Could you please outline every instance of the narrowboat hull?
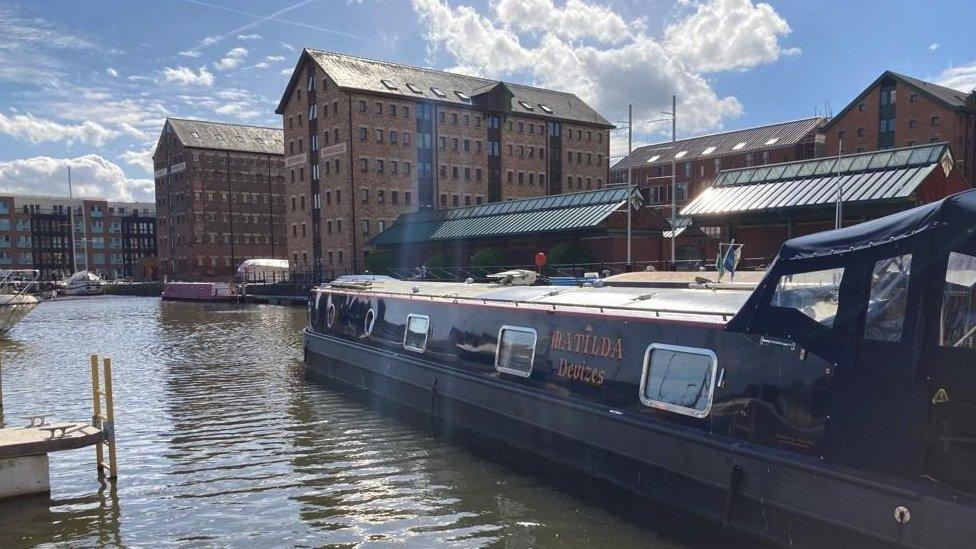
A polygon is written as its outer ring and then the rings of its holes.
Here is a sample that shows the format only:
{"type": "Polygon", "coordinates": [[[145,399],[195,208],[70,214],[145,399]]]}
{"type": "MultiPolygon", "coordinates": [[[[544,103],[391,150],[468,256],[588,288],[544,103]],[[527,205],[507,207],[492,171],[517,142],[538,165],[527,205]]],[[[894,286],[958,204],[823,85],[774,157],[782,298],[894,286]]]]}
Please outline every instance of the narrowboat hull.
{"type": "Polygon", "coordinates": [[[467,371],[405,352],[305,329],[303,336],[308,377],[360,388],[430,416],[438,421],[494,439],[738,531],[778,543],[806,547],[822,547],[832,543],[863,547],[878,546],[943,547],[968,545],[976,536],[973,502],[925,481],[907,482],[867,476],[853,469],[826,464],[813,457],[706,433],[682,425],[657,422],[603,404],[568,398],[502,379],[495,375],[467,371]],[[896,515],[910,509],[910,518],[896,515]]]}

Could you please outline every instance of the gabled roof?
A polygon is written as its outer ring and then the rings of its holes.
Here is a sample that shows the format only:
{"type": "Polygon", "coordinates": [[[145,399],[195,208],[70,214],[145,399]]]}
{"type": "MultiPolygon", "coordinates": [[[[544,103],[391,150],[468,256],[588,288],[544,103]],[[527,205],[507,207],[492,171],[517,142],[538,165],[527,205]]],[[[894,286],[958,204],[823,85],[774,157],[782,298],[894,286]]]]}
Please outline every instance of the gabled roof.
{"type": "Polygon", "coordinates": [[[471,96],[490,90],[496,84],[505,84],[515,95],[511,102],[511,111],[520,114],[529,114],[547,118],[613,127],[608,121],[574,94],[465,75],[330,52],[305,48],[302,54],[276,110],[277,114],[282,114],[287,101],[298,82],[299,73],[298,69],[306,58],[314,62],[342,89],[362,91],[419,100],[460,105],[472,105],[471,96]]]}
{"type": "Polygon", "coordinates": [[[797,144],[817,132],[817,128],[827,121],[822,117],[813,117],[786,122],[682,139],[672,143],[670,141],[639,147],[611,167],[612,171],[651,165],[669,164],[674,160],[682,162],[764,150],[797,144]]]}
{"type": "Polygon", "coordinates": [[[889,78],[914,88],[925,95],[949,108],[960,110],[973,110],[972,106],[966,104],[969,94],[950,88],[887,70],[880,75],[843,109],[830,119],[824,128],[829,128],[845,114],[862,101],[867,94],[882,81],[889,78]]]}
{"type": "Polygon", "coordinates": [[[695,217],[802,207],[814,207],[832,204],[836,201],[838,188],[843,187],[845,203],[902,199],[909,197],[930,174],[939,171],[945,179],[954,167],[948,145],[944,142],[896,149],[892,149],[749,168],[721,171],[711,186],[681,210],[680,215],[695,217]]]}
{"type": "Polygon", "coordinates": [[[175,118],[168,118],[166,122],[173,130],[184,147],[284,155],[283,129],[273,128],[232,124],[175,118]]]}
{"type": "Polygon", "coordinates": [[[639,190],[625,187],[614,187],[597,190],[507,201],[449,209],[431,210],[401,215],[392,226],[372,239],[371,244],[384,245],[431,241],[504,236],[597,228],[610,214],[619,209],[627,202],[628,192],[639,198],[639,190]]]}

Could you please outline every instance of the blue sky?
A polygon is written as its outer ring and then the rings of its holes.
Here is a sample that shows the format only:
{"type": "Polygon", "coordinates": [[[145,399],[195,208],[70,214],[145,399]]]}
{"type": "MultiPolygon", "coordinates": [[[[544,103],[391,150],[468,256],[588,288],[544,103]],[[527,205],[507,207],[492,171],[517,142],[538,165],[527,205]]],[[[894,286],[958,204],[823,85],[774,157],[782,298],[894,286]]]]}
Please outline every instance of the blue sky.
{"type": "MultiPolygon", "coordinates": [[[[972,22],[976,20],[976,2],[927,2],[837,1],[760,3],[749,0],[490,0],[340,0],[231,1],[216,0],[0,2],[0,192],[66,193],[66,167],[71,166],[78,192],[118,199],[152,199],[150,153],[166,115],[265,125],[281,125],[273,110],[302,47],[306,46],[547,86],[577,93],[613,122],[624,119],[628,102],[636,104],[635,143],[666,139],[667,123],[647,123],[670,105],[670,94],[679,95],[679,137],[823,114],[828,105],[836,113],[883,70],[890,69],[965,90],[976,88],[976,50],[972,46],[972,22]]],[[[612,139],[613,155],[627,148],[623,130],[612,139]]]]}

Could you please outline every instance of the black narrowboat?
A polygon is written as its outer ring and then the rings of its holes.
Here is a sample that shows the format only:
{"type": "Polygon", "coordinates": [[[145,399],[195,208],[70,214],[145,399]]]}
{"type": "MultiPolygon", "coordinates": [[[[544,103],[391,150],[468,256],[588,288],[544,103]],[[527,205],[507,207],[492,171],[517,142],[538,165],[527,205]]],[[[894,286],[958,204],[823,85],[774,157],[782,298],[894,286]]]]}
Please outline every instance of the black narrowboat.
{"type": "Polygon", "coordinates": [[[763,279],[752,291],[725,289],[710,284],[675,287],[569,287],[403,281],[380,277],[342,279],[314,290],[304,340],[308,375],[359,387],[457,426],[510,444],[734,529],[783,544],[820,547],[833,542],[851,546],[963,547],[976,540],[976,190],[891,216],[786,242],[763,279]]]}

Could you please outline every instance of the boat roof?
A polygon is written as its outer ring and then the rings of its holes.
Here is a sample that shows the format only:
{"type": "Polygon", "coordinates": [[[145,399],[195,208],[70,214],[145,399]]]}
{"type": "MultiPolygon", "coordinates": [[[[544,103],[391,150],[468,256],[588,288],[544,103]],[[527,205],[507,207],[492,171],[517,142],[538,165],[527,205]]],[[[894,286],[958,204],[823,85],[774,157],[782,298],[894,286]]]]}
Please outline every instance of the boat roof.
{"type": "Polygon", "coordinates": [[[320,289],[358,292],[370,294],[389,294],[418,299],[434,299],[467,300],[489,304],[510,304],[521,307],[527,306],[555,310],[568,310],[659,317],[676,317],[705,322],[723,323],[735,315],[751,294],[747,291],[702,288],[585,286],[581,287],[557,286],[512,286],[489,283],[470,283],[400,280],[387,277],[373,277],[367,280],[360,277],[341,277],[320,289]]]}

